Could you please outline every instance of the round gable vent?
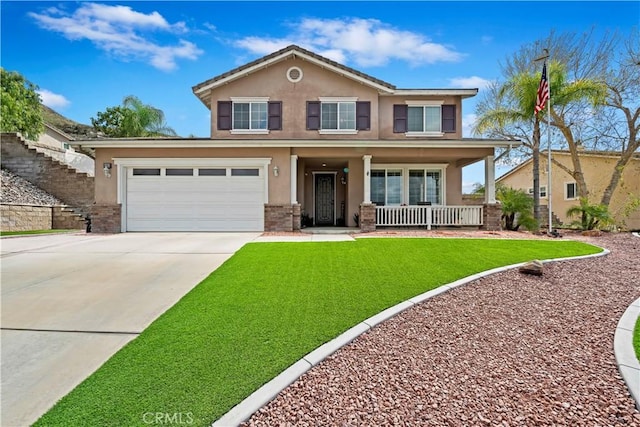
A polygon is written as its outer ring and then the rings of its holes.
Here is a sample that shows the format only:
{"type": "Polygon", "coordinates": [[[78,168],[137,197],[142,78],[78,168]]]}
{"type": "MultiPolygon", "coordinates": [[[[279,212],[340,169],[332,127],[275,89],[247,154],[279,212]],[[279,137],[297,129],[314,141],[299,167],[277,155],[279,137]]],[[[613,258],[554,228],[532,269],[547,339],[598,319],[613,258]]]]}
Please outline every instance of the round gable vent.
{"type": "Polygon", "coordinates": [[[303,76],[303,74],[302,70],[298,67],[294,66],[289,68],[286,73],[287,78],[290,82],[295,83],[296,83],[302,80],[303,76]]]}

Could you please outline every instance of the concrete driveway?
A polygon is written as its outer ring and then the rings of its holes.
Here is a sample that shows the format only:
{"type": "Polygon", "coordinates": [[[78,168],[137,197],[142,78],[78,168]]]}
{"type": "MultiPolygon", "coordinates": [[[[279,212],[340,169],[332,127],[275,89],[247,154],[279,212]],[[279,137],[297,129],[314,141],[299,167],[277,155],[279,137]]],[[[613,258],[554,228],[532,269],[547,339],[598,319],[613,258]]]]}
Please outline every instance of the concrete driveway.
{"type": "Polygon", "coordinates": [[[112,235],[74,234],[1,239],[1,315],[2,363],[1,426],[23,426],[31,424],[116,352],[140,333],[154,320],[245,244],[257,238],[260,233],[127,233],[112,235]]]}

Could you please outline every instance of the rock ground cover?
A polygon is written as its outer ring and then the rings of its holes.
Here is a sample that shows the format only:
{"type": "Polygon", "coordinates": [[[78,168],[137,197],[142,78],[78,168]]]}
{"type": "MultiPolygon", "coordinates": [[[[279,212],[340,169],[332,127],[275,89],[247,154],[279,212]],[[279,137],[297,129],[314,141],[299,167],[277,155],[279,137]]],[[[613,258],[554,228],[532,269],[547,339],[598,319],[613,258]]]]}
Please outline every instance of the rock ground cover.
{"type": "Polygon", "coordinates": [[[612,253],[603,257],[545,264],[543,277],[522,274],[512,270],[481,279],[415,306],[366,333],[302,376],[250,419],[244,426],[409,425],[487,425],[498,426],[566,425],[577,426],[614,425],[640,426],[640,415],[617,369],[613,348],[613,340],[617,322],[629,304],[640,296],[640,238],[627,234],[606,233],[600,237],[585,237],[578,234],[564,235],[608,248],[612,253]]]}
{"type": "Polygon", "coordinates": [[[44,206],[64,205],[64,203],[48,193],[44,191],[22,178],[2,168],[1,173],[1,182],[0,203],[5,204],[22,204],[44,206]]]}

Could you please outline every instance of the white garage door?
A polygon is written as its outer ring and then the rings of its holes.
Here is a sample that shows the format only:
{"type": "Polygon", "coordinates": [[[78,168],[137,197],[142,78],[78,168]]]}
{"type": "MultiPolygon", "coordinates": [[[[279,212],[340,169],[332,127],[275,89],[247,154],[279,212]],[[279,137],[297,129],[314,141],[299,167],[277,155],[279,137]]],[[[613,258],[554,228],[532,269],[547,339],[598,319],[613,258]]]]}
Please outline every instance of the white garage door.
{"type": "Polygon", "coordinates": [[[264,227],[264,213],[265,193],[264,170],[259,167],[128,167],[127,172],[126,197],[126,231],[262,231],[264,227]]]}

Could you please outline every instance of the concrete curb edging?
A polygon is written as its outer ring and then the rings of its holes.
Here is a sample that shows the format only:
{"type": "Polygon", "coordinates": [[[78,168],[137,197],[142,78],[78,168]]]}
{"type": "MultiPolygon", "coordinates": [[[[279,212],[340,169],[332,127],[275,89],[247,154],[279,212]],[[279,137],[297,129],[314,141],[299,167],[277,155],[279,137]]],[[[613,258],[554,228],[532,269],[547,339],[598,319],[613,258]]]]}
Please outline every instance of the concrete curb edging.
{"type": "MultiPolygon", "coordinates": [[[[210,427],[234,427],[249,419],[252,415],[278,395],[281,391],[294,382],[314,366],[321,362],[335,352],[378,324],[395,316],[419,303],[483,277],[517,268],[527,263],[523,262],[489,270],[466,277],[423,293],[386,309],[354,326],[335,338],[322,345],[306,355],[277,376],[262,386],[213,423],[210,427]]],[[[603,248],[602,252],[589,255],[542,260],[543,263],[547,263],[598,257],[608,255],[610,251],[603,248]]],[[[639,369],[634,375],[640,375],[639,369]]]]}
{"type": "Polygon", "coordinates": [[[628,307],[620,319],[617,325],[614,337],[614,352],[618,369],[632,397],[635,401],[636,408],[640,411],[640,365],[633,346],[633,334],[637,320],[640,316],[640,298],[638,298],[628,307]]]}

